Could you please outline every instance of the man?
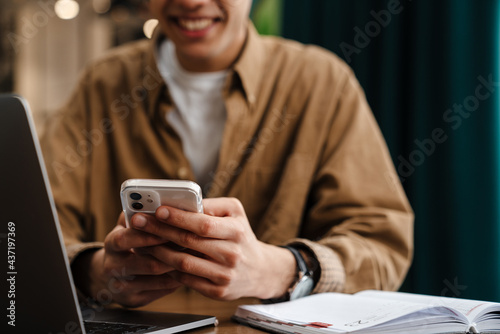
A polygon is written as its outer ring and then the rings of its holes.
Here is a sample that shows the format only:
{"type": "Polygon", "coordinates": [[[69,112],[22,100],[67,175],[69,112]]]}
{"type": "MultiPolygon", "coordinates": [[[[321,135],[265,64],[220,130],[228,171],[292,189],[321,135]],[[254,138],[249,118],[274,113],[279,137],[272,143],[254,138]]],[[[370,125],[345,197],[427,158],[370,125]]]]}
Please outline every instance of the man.
{"type": "Polygon", "coordinates": [[[248,19],[251,0],[150,0],[149,6],[160,25],[152,42],[143,41],[119,48],[87,68],[74,95],[51,126],[43,143],[54,194],[77,287],[84,294],[98,300],[111,294],[113,300],[127,306],[144,305],[185,285],[211,298],[228,299],[251,296],[274,301],[325,291],[353,292],[364,289],[397,289],[405,276],[412,254],[412,213],[400,184],[389,180],[397,180],[386,146],[361,90],[350,69],[335,56],[322,49],[276,38],[258,36],[248,19]],[[198,181],[205,191],[204,214],[195,214],[168,207],[160,207],[154,216],[135,214],[131,228],[125,228],[123,215],[116,221],[120,211],[119,187],[128,178],[187,179],[198,181]]]}

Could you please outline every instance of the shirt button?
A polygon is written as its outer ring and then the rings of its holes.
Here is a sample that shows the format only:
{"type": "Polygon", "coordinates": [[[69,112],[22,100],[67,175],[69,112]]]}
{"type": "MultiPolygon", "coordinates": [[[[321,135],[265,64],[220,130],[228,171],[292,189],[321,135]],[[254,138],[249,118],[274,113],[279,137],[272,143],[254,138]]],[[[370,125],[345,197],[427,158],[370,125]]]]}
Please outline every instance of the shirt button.
{"type": "Polygon", "coordinates": [[[187,167],[180,167],[177,172],[177,175],[179,179],[186,179],[188,177],[189,171],[187,167]]]}

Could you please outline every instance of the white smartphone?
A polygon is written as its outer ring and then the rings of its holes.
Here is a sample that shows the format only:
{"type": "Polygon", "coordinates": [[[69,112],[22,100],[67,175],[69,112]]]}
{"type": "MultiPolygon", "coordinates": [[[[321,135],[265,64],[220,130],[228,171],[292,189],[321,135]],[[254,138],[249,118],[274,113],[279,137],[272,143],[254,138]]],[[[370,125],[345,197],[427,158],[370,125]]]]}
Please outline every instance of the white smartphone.
{"type": "Polygon", "coordinates": [[[130,227],[130,220],[134,214],[139,213],[155,214],[157,208],[164,205],[173,207],[192,212],[203,213],[202,198],[202,194],[200,186],[196,183],[191,181],[181,180],[137,179],[130,179],[122,183],[120,194],[123,209],[125,216],[127,227],[130,227]]]}

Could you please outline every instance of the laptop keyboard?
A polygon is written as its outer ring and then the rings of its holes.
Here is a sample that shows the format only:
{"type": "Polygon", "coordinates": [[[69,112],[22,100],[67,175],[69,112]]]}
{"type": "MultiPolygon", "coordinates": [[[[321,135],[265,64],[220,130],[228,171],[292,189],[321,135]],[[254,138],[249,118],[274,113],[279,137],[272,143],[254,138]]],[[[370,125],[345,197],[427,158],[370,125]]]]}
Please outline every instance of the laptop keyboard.
{"type": "Polygon", "coordinates": [[[140,325],[134,324],[112,323],[102,322],[88,321],[84,321],[85,330],[87,334],[131,334],[148,333],[156,329],[157,330],[161,329],[160,327],[154,326],[140,325]]]}

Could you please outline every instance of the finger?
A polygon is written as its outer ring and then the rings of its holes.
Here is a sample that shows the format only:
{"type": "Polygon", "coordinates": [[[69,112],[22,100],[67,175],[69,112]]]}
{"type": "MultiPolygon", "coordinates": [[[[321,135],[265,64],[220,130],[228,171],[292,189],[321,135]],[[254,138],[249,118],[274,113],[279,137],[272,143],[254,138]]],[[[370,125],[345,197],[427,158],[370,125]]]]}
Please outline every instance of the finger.
{"type": "Polygon", "coordinates": [[[232,216],[239,216],[244,215],[245,212],[243,206],[239,200],[235,198],[211,198],[203,200],[204,213],[213,216],[221,217],[232,216]]]}
{"type": "Polygon", "coordinates": [[[113,278],[109,280],[110,291],[115,294],[128,293],[134,294],[141,293],[145,291],[166,290],[171,290],[176,289],[182,285],[179,282],[175,280],[168,274],[161,275],[137,275],[137,276],[113,278]]]}
{"type": "MultiPolygon", "coordinates": [[[[168,236],[172,234],[173,227],[160,222],[155,218],[157,217],[147,214],[135,214],[131,220],[131,227],[137,230],[145,232],[150,234],[155,235],[164,241],[169,247],[174,248],[178,248],[180,251],[183,247],[176,244],[172,242],[172,241],[168,236]]],[[[139,253],[143,252],[139,247],[136,251],[139,253]]]]}
{"type": "MultiPolygon", "coordinates": [[[[187,248],[209,256],[220,262],[224,260],[230,250],[230,245],[223,246],[226,244],[224,243],[219,243],[216,239],[200,237],[195,233],[162,223],[152,216],[148,215],[144,215],[144,221],[138,219],[132,220],[132,226],[134,229],[141,230],[147,233],[156,235],[166,242],[167,246],[175,250],[183,250],[187,248]]],[[[147,254],[146,250],[138,248],[136,253],[143,254],[147,254]]]]}
{"type": "Polygon", "coordinates": [[[144,214],[135,214],[131,220],[131,225],[133,229],[151,234],[161,238],[165,240],[170,240],[167,238],[164,236],[168,234],[165,228],[169,226],[160,222],[155,216],[144,214]]]}
{"type": "Polygon", "coordinates": [[[145,291],[138,294],[132,297],[132,301],[137,305],[130,305],[122,304],[125,306],[130,308],[135,307],[139,307],[144,306],[158,299],[174,292],[178,288],[173,288],[175,289],[161,290],[145,291]]]}
{"type": "Polygon", "coordinates": [[[123,227],[126,227],[125,217],[123,211],[119,216],[117,225],[119,225],[123,227]]]}
{"type": "Polygon", "coordinates": [[[129,307],[137,307],[146,305],[155,300],[173,292],[183,284],[166,275],[160,276],[138,276],[133,278],[129,281],[120,281],[110,282],[110,291],[115,295],[114,300],[123,305],[129,307]]]}
{"type": "Polygon", "coordinates": [[[170,276],[183,285],[197,291],[203,295],[210,298],[214,299],[223,300],[230,300],[238,298],[238,296],[234,296],[229,293],[229,289],[225,286],[217,285],[211,281],[205,278],[181,272],[173,272],[170,276]]]}
{"type": "Polygon", "coordinates": [[[186,212],[182,210],[164,206],[160,206],[156,212],[156,217],[159,221],[175,227],[189,231],[201,237],[228,240],[230,240],[236,237],[235,232],[236,232],[232,225],[225,218],[215,217],[206,214],[186,212]]]}
{"type": "Polygon", "coordinates": [[[118,252],[127,251],[133,248],[145,247],[157,245],[164,243],[165,241],[157,236],[133,229],[124,227],[118,224],[107,236],[105,240],[105,247],[106,251],[111,252],[118,252]]]}
{"type": "MultiPolygon", "coordinates": [[[[232,244],[216,239],[202,237],[192,232],[165,224],[160,222],[154,217],[147,217],[147,224],[139,227],[133,223],[133,228],[142,230],[145,232],[159,236],[163,240],[168,240],[167,246],[175,250],[184,250],[184,248],[190,249],[200,253],[204,254],[218,262],[232,266],[234,265],[237,259],[237,255],[232,244]]],[[[242,228],[237,224],[233,224],[229,228],[239,230],[231,234],[241,233],[242,228]]],[[[138,248],[139,253],[148,252],[138,248]]]]}
{"type": "Polygon", "coordinates": [[[130,255],[125,256],[120,259],[114,258],[113,261],[115,264],[114,272],[116,276],[117,269],[125,268],[125,271],[122,270],[121,272],[123,276],[145,275],[161,275],[169,272],[175,269],[174,268],[160,261],[154,257],[148,254],[144,255],[139,255],[132,253],[128,254],[130,255]],[[126,275],[123,274],[124,271],[126,275]]]}
{"type": "Polygon", "coordinates": [[[232,273],[230,269],[212,261],[195,256],[185,252],[179,252],[163,246],[150,247],[151,255],[160,261],[174,268],[178,271],[188,273],[197,276],[206,278],[215,283],[223,285],[231,281],[232,277],[232,273]]]}

